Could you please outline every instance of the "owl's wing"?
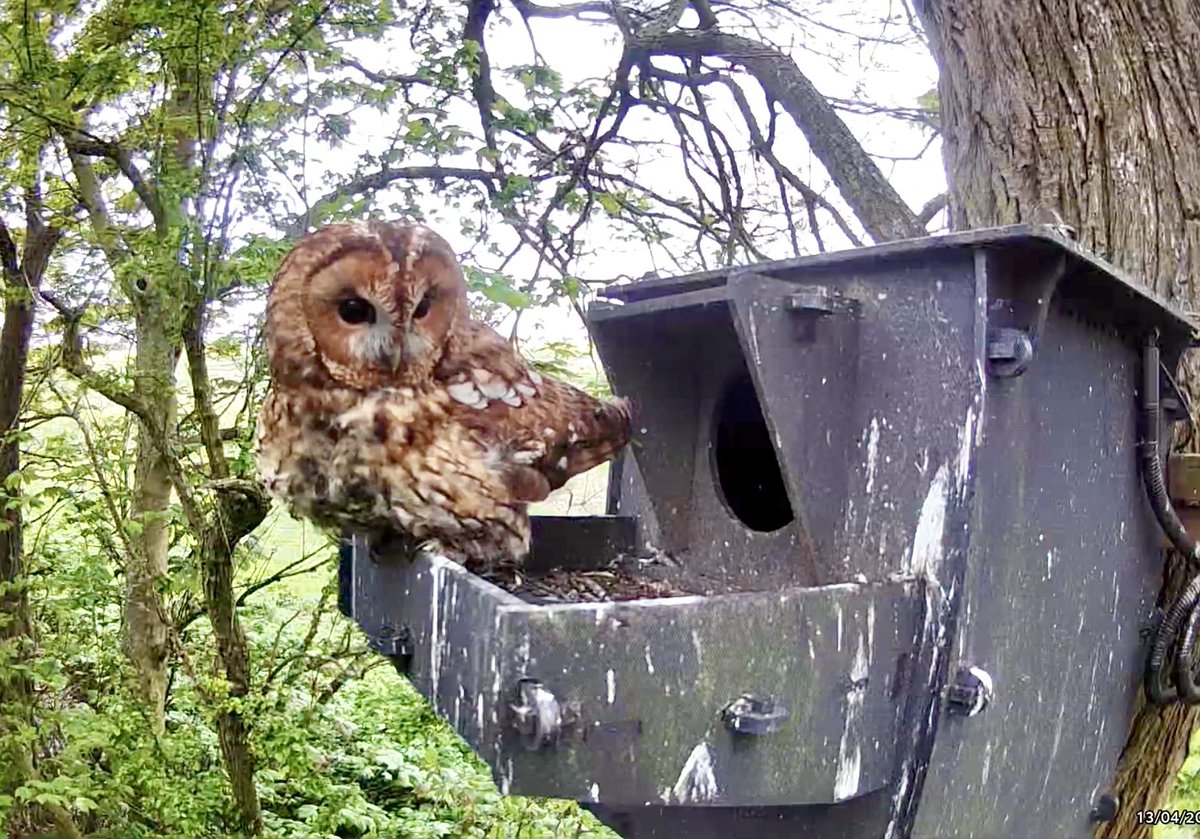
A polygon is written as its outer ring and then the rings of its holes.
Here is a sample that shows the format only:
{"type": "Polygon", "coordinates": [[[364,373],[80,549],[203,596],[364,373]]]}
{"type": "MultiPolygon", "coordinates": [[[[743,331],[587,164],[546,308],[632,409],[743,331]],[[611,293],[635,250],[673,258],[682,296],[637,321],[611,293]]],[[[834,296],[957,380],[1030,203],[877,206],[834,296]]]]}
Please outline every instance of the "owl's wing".
{"type": "Polygon", "coordinates": [[[631,414],[627,399],[600,400],[568,384],[536,373],[515,351],[512,345],[487,325],[472,320],[461,329],[436,375],[450,396],[459,420],[499,445],[507,481],[519,500],[538,501],[572,477],[612,459],[630,440],[631,414]]]}

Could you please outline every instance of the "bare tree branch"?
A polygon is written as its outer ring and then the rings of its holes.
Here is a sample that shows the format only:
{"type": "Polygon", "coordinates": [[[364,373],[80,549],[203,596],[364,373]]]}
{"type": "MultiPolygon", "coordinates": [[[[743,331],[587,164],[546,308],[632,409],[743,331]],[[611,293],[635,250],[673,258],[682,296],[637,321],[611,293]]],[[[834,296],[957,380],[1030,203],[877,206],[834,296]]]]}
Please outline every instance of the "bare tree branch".
{"type": "Polygon", "coordinates": [[[825,97],[821,95],[789,56],[772,46],[741,36],[712,30],[702,31],[674,30],[653,36],[643,35],[627,47],[653,55],[671,55],[685,59],[715,57],[743,67],[755,77],[769,97],[780,103],[794,120],[848,203],[876,241],[922,236],[924,232],[914,213],[900,197],[871,157],[867,154],[825,97]]]}
{"type": "Polygon", "coordinates": [[[514,0],[513,4],[523,17],[562,18],[578,17],[583,14],[599,14],[611,19],[614,15],[614,3],[603,0],[593,0],[561,6],[545,6],[521,0],[514,0]]]}
{"type": "Polygon", "coordinates": [[[947,206],[948,200],[948,193],[942,193],[928,201],[917,214],[917,221],[924,227],[928,225],[937,214],[947,206]]]}
{"type": "Polygon", "coordinates": [[[167,219],[165,209],[155,187],[147,181],[133,160],[130,151],[117,141],[102,139],[79,130],[63,131],[62,136],[68,150],[76,155],[104,157],[112,161],[125,176],[153,218],[156,230],[161,234],[167,229],[167,219]]]}
{"type": "MultiPolygon", "coordinates": [[[[741,88],[731,79],[725,77],[724,82],[731,93],[742,115],[757,150],[779,176],[799,192],[807,204],[820,207],[828,212],[840,230],[856,247],[862,245],[861,240],[837,210],[827,200],[805,183],[790,169],[779,160],[770,144],[764,139],[750,104],[741,88]]],[[[810,212],[810,221],[822,250],[824,249],[815,225],[815,215],[810,212]]]]}
{"type": "Polygon", "coordinates": [[[349,58],[342,58],[342,64],[357,70],[370,80],[380,84],[399,84],[403,86],[419,85],[437,88],[436,82],[414,74],[399,74],[382,72],[370,70],[357,61],[349,58]]]}
{"type": "Polygon", "coordinates": [[[382,189],[397,181],[428,180],[438,181],[455,180],[474,181],[490,183],[503,182],[504,174],[485,170],[431,165],[399,168],[387,168],[354,177],[325,194],[304,211],[299,218],[287,227],[288,236],[297,236],[305,232],[310,223],[313,210],[317,207],[334,204],[368,192],[382,189]]]}

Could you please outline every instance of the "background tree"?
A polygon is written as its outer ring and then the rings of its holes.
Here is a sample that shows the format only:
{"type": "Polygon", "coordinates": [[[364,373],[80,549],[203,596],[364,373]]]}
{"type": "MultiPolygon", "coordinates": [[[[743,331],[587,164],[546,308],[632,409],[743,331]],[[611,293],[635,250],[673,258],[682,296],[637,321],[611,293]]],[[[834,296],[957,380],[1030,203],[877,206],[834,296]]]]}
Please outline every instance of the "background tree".
{"type": "MultiPolygon", "coordinates": [[[[37,159],[44,136],[35,130],[31,139],[16,149],[16,178],[8,182],[9,188],[20,188],[25,219],[24,229],[19,232],[24,246],[18,246],[18,238],[0,218],[0,273],[3,279],[4,319],[0,334],[0,754],[4,754],[7,771],[0,773],[0,789],[40,779],[28,738],[33,683],[27,671],[34,639],[25,581],[24,522],[20,447],[23,430],[19,424],[23,402],[26,369],[33,333],[37,296],[52,254],[61,236],[61,231],[45,218],[37,159]]],[[[58,804],[46,808],[63,836],[80,835],[68,810],[58,804]]]]}

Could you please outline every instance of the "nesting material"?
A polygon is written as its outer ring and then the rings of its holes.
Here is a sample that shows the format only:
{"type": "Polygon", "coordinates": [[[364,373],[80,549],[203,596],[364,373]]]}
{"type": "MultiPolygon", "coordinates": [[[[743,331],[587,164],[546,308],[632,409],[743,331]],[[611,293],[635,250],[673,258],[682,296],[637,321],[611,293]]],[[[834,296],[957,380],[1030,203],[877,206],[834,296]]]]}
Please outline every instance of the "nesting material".
{"type": "Polygon", "coordinates": [[[484,576],[491,582],[526,600],[566,602],[601,602],[685,596],[704,593],[691,590],[670,582],[636,575],[617,565],[610,569],[598,570],[569,569],[555,568],[533,576],[507,570],[484,576]]]}
{"type": "Polygon", "coordinates": [[[487,580],[528,602],[547,603],[609,602],[729,593],[731,588],[714,580],[707,580],[688,574],[666,555],[656,554],[653,558],[621,556],[604,568],[501,569],[481,575],[487,580]]]}

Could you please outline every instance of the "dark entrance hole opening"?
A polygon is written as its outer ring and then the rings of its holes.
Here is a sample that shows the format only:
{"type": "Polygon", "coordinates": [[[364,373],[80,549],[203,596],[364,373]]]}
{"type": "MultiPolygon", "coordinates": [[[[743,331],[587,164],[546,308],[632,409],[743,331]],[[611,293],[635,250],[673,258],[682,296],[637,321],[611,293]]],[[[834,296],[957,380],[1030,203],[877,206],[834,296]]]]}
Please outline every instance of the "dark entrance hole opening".
{"type": "Polygon", "coordinates": [[[748,374],[733,379],[717,403],[712,436],[712,460],[719,496],[731,514],[752,530],[766,532],[778,530],[793,521],[794,516],[774,449],[752,381],[748,374]]]}

